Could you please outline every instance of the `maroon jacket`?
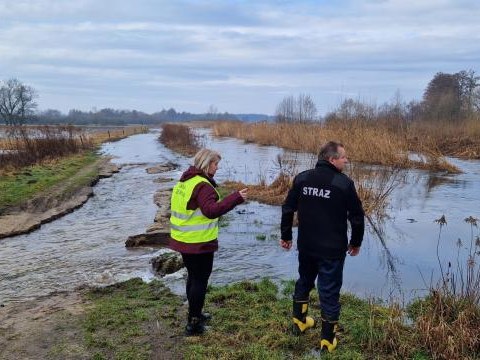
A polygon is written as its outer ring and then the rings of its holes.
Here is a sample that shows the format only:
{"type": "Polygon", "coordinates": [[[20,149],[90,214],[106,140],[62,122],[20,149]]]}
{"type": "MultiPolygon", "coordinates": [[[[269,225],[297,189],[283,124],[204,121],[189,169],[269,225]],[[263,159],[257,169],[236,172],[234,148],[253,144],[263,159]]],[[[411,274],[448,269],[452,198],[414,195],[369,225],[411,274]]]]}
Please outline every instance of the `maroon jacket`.
{"type": "MultiPolygon", "coordinates": [[[[244,200],[238,191],[227,196],[220,201],[217,193],[214,188],[218,186],[212,178],[207,176],[200,170],[191,165],[181,176],[180,182],[183,182],[197,175],[201,176],[208,180],[210,184],[204,182],[197,184],[187,205],[187,209],[192,210],[200,208],[204,216],[211,219],[217,218],[233,209],[235,206],[244,202],[244,200]]],[[[217,239],[208,242],[189,244],[177,241],[171,238],[170,241],[170,249],[183,253],[196,254],[218,251],[218,243],[217,239]]]]}

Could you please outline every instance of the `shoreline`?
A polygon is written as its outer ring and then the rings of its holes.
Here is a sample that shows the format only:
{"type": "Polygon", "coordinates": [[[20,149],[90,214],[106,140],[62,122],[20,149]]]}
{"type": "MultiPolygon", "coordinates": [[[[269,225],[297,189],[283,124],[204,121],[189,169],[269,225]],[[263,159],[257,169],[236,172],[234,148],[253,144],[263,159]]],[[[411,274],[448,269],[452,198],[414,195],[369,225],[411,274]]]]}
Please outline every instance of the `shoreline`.
{"type": "Polygon", "coordinates": [[[76,189],[64,199],[65,192],[69,182],[63,181],[44,191],[28,200],[23,209],[18,206],[15,207],[5,214],[0,216],[0,239],[4,239],[15,236],[29,233],[39,228],[44,224],[48,223],[74,211],[82,206],[94,195],[93,188],[101,178],[107,178],[120,171],[119,167],[110,162],[111,157],[100,157],[99,159],[83,168],[78,171],[73,178],[80,176],[90,171],[94,171],[95,175],[90,179],[88,186],[82,186],[76,189]],[[45,203],[56,203],[56,206],[45,208],[45,203]]]}

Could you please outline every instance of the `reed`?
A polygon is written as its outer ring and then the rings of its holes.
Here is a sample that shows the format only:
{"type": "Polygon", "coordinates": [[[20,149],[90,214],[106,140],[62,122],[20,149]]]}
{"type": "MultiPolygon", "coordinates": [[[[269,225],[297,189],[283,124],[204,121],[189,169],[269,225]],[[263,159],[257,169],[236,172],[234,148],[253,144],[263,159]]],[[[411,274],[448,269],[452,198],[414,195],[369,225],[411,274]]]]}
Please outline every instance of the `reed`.
{"type": "Polygon", "coordinates": [[[241,182],[229,181],[222,183],[222,187],[226,188],[229,190],[240,190],[248,186],[248,195],[249,199],[271,205],[281,205],[285,199],[285,197],[291,185],[292,179],[291,177],[285,174],[281,173],[270,186],[264,183],[255,185],[246,185],[241,182]]]}
{"type": "Polygon", "coordinates": [[[40,163],[47,160],[55,159],[78,153],[93,148],[93,144],[91,140],[83,136],[81,131],[77,128],[73,126],[44,126],[32,128],[17,126],[8,129],[8,138],[4,140],[4,146],[8,151],[0,155],[0,168],[3,172],[28,166],[40,163]]]}
{"type": "Polygon", "coordinates": [[[163,143],[167,147],[171,149],[187,156],[193,156],[200,148],[199,140],[188,126],[179,124],[162,124],[162,132],[158,140],[163,143]]]}
{"type": "Polygon", "coordinates": [[[20,168],[33,165],[52,160],[63,158],[73,154],[81,153],[90,150],[94,149],[104,142],[112,141],[116,141],[131,135],[141,133],[148,131],[148,127],[129,127],[118,129],[113,129],[89,133],[85,132],[82,128],[70,125],[62,126],[25,126],[5,127],[7,137],[0,140],[0,149],[4,151],[0,155],[0,173],[7,173],[20,168]]]}
{"type": "Polygon", "coordinates": [[[88,134],[84,134],[85,138],[91,141],[96,145],[101,144],[105,142],[110,142],[117,141],[129,136],[148,132],[148,127],[144,126],[129,126],[124,128],[116,129],[110,129],[102,131],[99,131],[88,134]]]}
{"type": "Polygon", "coordinates": [[[217,136],[228,136],[242,139],[247,142],[253,142],[263,145],[273,145],[288,149],[316,154],[323,144],[330,140],[339,141],[345,145],[349,157],[352,161],[378,165],[392,166],[402,168],[416,168],[445,171],[456,174],[459,170],[444,159],[440,151],[434,147],[419,146],[415,149],[411,147],[411,143],[405,134],[392,132],[389,128],[378,123],[373,124],[369,122],[352,120],[348,122],[335,121],[324,124],[316,123],[258,123],[250,124],[235,122],[218,122],[213,127],[213,133],[217,136]],[[419,150],[424,153],[428,150],[424,161],[414,161],[409,158],[409,152],[419,150]]]}
{"type": "Polygon", "coordinates": [[[409,311],[414,320],[415,332],[417,336],[416,341],[424,346],[425,350],[436,359],[475,359],[480,353],[480,334],[478,330],[480,325],[480,241],[478,227],[478,219],[470,216],[464,220],[471,227],[471,238],[466,248],[460,239],[456,242],[458,249],[455,260],[451,259],[445,264],[440,260],[438,249],[441,245],[442,229],[447,223],[445,215],[434,221],[440,226],[437,241],[437,256],[440,274],[440,280],[437,285],[431,286],[429,294],[426,298],[418,300],[410,305],[409,311]]]}
{"type": "Polygon", "coordinates": [[[434,149],[438,152],[446,156],[452,156],[469,159],[480,159],[480,120],[476,119],[468,119],[463,121],[454,123],[445,121],[441,122],[421,122],[413,123],[408,127],[407,136],[409,147],[422,150],[427,149],[434,149]]]}

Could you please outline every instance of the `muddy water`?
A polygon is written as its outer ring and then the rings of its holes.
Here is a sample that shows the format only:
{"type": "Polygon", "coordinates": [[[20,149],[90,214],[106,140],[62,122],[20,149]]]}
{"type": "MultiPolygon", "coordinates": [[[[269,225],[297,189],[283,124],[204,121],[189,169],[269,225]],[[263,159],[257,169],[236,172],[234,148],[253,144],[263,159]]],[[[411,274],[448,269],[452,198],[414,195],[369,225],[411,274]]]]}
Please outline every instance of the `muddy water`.
{"type": "MultiPolygon", "coordinates": [[[[456,267],[458,257],[460,264],[465,264],[472,238],[471,227],[463,220],[469,216],[480,217],[480,162],[449,159],[465,173],[457,175],[433,174],[422,171],[410,171],[405,174],[405,180],[397,186],[391,196],[388,212],[390,218],[379,224],[374,222],[385,244],[383,245],[373,227],[368,223],[364,242],[360,256],[347,258],[344,279],[344,289],[362,295],[386,298],[392,295],[401,299],[407,299],[424,294],[426,289],[437,281],[439,276],[438,258],[444,268],[449,261],[456,267]],[[447,218],[448,224],[442,228],[437,256],[437,245],[440,226],[433,221],[443,215],[447,218]],[[457,242],[460,237],[462,244],[459,248],[457,242]]],[[[272,277],[278,280],[295,278],[297,274],[297,252],[281,250],[278,245],[279,227],[281,212],[279,207],[263,205],[251,202],[241,208],[242,215],[234,213],[227,216],[226,226],[221,231],[221,248],[217,257],[217,268],[212,277],[214,282],[222,283],[248,278],[272,277]]],[[[218,177],[233,177],[246,183],[261,179],[271,182],[278,173],[278,162],[274,159],[284,151],[275,147],[260,147],[230,138],[214,139],[205,134],[205,144],[220,151],[224,159],[220,164],[222,168],[218,177]]],[[[286,152],[286,158],[296,160],[298,171],[312,166],[316,160],[311,155],[286,152]]],[[[478,229],[473,228],[473,237],[479,234],[478,229]]]]}
{"type": "Polygon", "coordinates": [[[150,249],[127,250],[124,245],[126,238],[130,235],[141,233],[151,224],[157,209],[153,202],[153,195],[159,185],[152,182],[159,175],[148,175],[145,168],[159,162],[174,161],[186,161],[172,153],[155,140],[159,133],[137,135],[120,141],[104,145],[102,149],[103,153],[115,156],[114,162],[123,165],[121,171],[110,178],[102,179],[94,188],[94,196],[80,209],[51,223],[43,225],[40,229],[29,234],[5,239],[0,242],[0,303],[31,298],[58,290],[71,289],[82,284],[107,284],[137,276],[147,279],[152,277],[148,263],[154,250],[150,249]]]}
{"type": "MultiPolygon", "coordinates": [[[[180,164],[180,169],[161,175],[177,179],[190,160],[170,151],[156,141],[158,132],[134,136],[102,147],[104,153],[116,156],[115,162],[123,165],[121,172],[108,179],[101,180],[94,190],[96,195],[80,209],[32,233],[0,241],[0,304],[31,298],[58,290],[71,289],[82,284],[107,284],[137,276],[147,280],[153,278],[148,261],[156,251],[152,249],[125,249],[124,242],[128,236],[142,232],[151,224],[156,208],[152,201],[153,194],[161,186],[171,186],[172,182],[160,185],[152,181],[160,175],[148,175],[144,169],[155,164],[170,161],[180,164]]],[[[384,232],[385,248],[369,226],[360,257],[346,259],[344,289],[362,295],[411,297],[422,293],[432,278],[438,278],[438,267],[436,254],[438,227],[433,221],[444,213],[449,224],[443,228],[439,253],[442,261],[455,260],[457,252],[456,241],[460,236],[469,247],[470,229],[462,220],[469,215],[480,217],[477,205],[480,199],[480,162],[453,160],[466,173],[454,176],[430,175],[423,172],[409,172],[406,184],[396,189],[393,194],[389,212],[391,218],[380,227],[384,232]]],[[[220,249],[216,257],[211,283],[220,284],[246,279],[257,279],[267,276],[279,281],[296,278],[296,251],[285,251],[278,246],[280,211],[278,207],[249,202],[240,206],[224,217],[220,231],[220,249]]],[[[285,151],[275,147],[261,147],[234,139],[212,139],[205,130],[200,130],[205,145],[220,151],[223,157],[216,178],[220,181],[231,179],[251,183],[261,180],[271,182],[278,173],[280,166],[276,157],[285,151]]],[[[310,155],[287,153],[286,158],[296,160],[298,170],[312,165],[314,161],[310,155]]],[[[177,292],[182,293],[184,281],[173,275],[166,280],[177,292]]]]}

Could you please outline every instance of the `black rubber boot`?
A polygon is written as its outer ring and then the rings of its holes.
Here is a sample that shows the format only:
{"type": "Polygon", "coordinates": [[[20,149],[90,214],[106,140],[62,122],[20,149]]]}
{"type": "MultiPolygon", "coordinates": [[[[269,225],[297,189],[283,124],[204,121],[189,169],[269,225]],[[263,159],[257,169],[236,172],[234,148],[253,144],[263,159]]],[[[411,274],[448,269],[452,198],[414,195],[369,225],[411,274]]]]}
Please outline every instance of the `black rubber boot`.
{"type": "Polygon", "coordinates": [[[204,312],[206,313],[201,313],[200,318],[204,324],[208,323],[212,318],[212,315],[208,313],[204,312]]]}
{"type": "Polygon", "coordinates": [[[293,333],[298,335],[305,332],[308,329],[314,326],[314,318],[307,316],[308,312],[309,301],[308,299],[304,300],[297,300],[293,299],[293,333]]]}
{"type": "Polygon", "coordinates": [[[336,321],[329,321],[322,319],[322,325],[321,336],[320,347],[322,351],[328,351],[329,353],[333,352],[336,348],[338,342],[335,335],[335,327],[337,323],[336,321]]]}
{"type": "Polygon", "coordinates": [[[200,335],[204,333],[206,329],[204,325],[204,323],[200,317],[190,317],[189,315],[187,326],[186,324],[185,332],[186,336],[195,336],[200,335]]]}

